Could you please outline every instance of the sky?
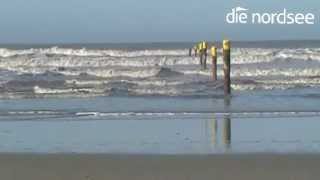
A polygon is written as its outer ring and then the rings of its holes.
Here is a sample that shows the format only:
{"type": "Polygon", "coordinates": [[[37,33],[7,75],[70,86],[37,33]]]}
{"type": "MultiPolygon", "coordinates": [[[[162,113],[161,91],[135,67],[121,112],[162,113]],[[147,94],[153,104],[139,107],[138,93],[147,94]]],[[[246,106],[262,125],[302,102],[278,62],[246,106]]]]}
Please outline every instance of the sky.
{"type": "Polygon", "coordinates": [[[314,25],[284,25],[280,26],[276,25],[243,25],[227,24],[225,21],[225,15],[230,12],[232,8],[239,6],[258,11],[278,11],[286,8],[296,12],[310,12],[320,14],[320,0],[306,0],[302,1],[290,0],[258,0],[244,0],[240,1],[228,0],[224,1],[212,0],[116,0],[113,1],[109,0],[1,0],[0,13],[0,44],[7,43],[110,43],[133,42],[186,42],[202,40],[217,40],[226,39],[251,41],[259,40],[320,39],[320,21],[314,25]]]}

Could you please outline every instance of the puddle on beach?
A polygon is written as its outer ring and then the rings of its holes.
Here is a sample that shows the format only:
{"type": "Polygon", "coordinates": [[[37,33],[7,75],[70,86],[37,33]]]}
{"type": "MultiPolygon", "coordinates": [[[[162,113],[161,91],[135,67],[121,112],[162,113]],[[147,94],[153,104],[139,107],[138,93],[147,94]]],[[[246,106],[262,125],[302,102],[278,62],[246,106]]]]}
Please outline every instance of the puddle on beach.
{"type": "Polygon", "coordinates": [[[320,153],[320,138],[319,129],[320,125],[319,116],[266,117],[253,117],[249,118],[241,117],[231,117],[230,115],[202,114],[199,119],[194,116],[190,118],[176,116],[174,120],[107,120],[63,121],[6,121],[0,122],[0,152],[39,153],[114,153],[137,154],[209,154],[232,153],[258,153],[262,152],[273,153],[320,153]]]}

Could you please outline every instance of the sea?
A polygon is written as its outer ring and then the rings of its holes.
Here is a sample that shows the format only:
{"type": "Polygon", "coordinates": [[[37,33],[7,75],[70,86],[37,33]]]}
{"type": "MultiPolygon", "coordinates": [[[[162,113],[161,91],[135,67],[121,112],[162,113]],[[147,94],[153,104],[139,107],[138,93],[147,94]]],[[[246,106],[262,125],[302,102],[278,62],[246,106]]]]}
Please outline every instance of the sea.
{"type": "Polygon", "coordinates": [[[221,42],[209,42],[218,48],[218,80],[213,82],[211,68],[212,62],[209,54],[207,61],[208,67],[205,71],[199,66],[199,57],[189,56],[189,49],[196,44],[191,42],[179,43],[140,43],[94,44],[0,44],[0,152],[7,153],[94,153],[117,154],[203,154],[248,153],[320,153],[320,41],[312,40],[291,41],[232,42],[231,57],[231,66],[232,96],[225,96],[223,90],[223,79],[221,42]]]}

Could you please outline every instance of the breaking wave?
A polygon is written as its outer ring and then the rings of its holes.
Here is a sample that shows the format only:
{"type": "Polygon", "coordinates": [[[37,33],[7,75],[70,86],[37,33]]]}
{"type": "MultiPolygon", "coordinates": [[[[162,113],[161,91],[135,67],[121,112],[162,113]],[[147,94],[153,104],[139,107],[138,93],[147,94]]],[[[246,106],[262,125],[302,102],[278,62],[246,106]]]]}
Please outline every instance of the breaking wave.
{"type": "MultiPolygon", "coordinates": [[[[75,58],[76,57],[95,57],[98,61],[100,57],[128,58],[132,58],[131,61],[135,58],[148,57],[156,57],[163,56],[161,57],[180,56],[188,56],[188,49],[178,49],[166,50],[162,49],[148,50],[127,50],[105,49],[85,49],[87,48],[77,49],[53,47],[51,48],[27,49],[19,50],[0,48],[0,57],[5,58],[15,57],[22,56],[33,56],[42,58],[47,55],[51,57],[54,56],[67,56],[75,58]]],[[[252,48],[234,48],[232,51],[232,55],[235,60],[234,63],[264,62],[268,62],[278,58],[282,58],[286,59],[289,58],[305,60],[320,60],[320,48],[291,49],[274,49],[252,48]]],[[[222,54],[221,49],[218,53],[221,55],[222,54]]],[[[106,60],[112,60],[111,58],[106,60]]]]}
{"type": "MultiPolygon", "coordinates": [[[[219,79],[216,83],[211,80],[211,60],[208,56],[208,70],[201,70],[199,66],[199,59],[195,57],[189,57],[187,49],[130,50],[110,49],[77,49],[53,47],[47,48],[16,50],[0,48],[0,98],[6,94],[13,94],[56,95],[62,94],[77,95],[88,95],[92,94],[107,95],[118,95],[141,96],[147,95],[176,96],[203,96],[220,94],[223,86],[221,79],[223,75],[222,66],[221,51],[218,52],[218,73],[219,79]]],[[[281,49],[277,48],[233,48],[232,53],[232,89],[240,91],[285,89],[315,87],[320,87],[320,48],[281,49]]]]}
{"type": "Polygon", "coordinates": [[[53,47],[51,48],[28,49],[20,50],[15,50],[3,48],[0,48],[0,57],[10,57],[14,56],[31,55],[54,55],[77,56],[99,56],[124,57],[128,57],[151,56],[165,56],[163,55],[172,56],[185,56],[187,51],[185,49],[175,50],[160,50],[162,49],[154,50],[141,50],[137,51],[123,50],[110,50],[104,49],[106,50],[100,49],[88,49],[84,48],[80,49],[65,48],[53,47]]]}

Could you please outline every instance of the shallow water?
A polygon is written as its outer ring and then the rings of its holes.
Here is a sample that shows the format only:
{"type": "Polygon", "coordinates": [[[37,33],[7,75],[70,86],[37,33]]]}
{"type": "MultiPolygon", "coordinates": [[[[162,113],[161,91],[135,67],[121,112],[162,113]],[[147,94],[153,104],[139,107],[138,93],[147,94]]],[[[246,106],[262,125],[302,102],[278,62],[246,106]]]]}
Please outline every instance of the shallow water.
{"type": "Polygon", "coordinates": [[[308,89],[279,91],[261,91],[254,93],[235,92],[230,100],[222,97],[193,98],[187,97],[122,97],[56,98],[14,99],[0,100],[0,127],[0,152],[62,153],[114,153],[137,154],[205,154],[228,153],[257,153],[261,152],[282,153],[320,153],[320,137],[318,130],[320,123],[320,98],[317,94],[318,90],[312,88],[308,89]]]}
{"type": "Polygon", "coordinates": [[[80,98],[70,97],[48,98],[13,99],[4,99],[0,100],[0,118],[6,115],[10,116],[13,115],[25,117],[27,115],[38,115],[40,119],[42,115],[61,115],[79,117],[83,117],[85,113],[90,114],[95,114],[103,116],[109,113],[114,115],[124,113],[207,113],[236,112],[316,112],[320,111],[320,102],[319,89],[315,88],[301,88],[303,89],[280,90],[256,91],[240,92],[234,91],[229,103],[223,95],[200,97],[169,97],[165,96],[157,97],[150,96],[134,97],[113,96],[80,98]]]}
{"type": "Polygon", "coordinates": [[[320,125],[320,116],[304,117],[285,117],[247,118],[243,117],[239,118],[235,117],[231,118],[227,115],[223,117],[218,117],[214,114],[208,114],[190,117],[192,118],[176,116],[172,119],[164,120],[153,116],[152,121],[147,119],[133,120],[113,120],[101,121],[88,119],[87,121],[25,121],[21,122],[15,121],[10,121],[0,122],[0,152],[20,152],[43,153],[105,153],[146,154],[200,154],[233,153],[257,153],[261,152],[276,153],[320,153],[320,137],[318,129],[320,125]]]}

